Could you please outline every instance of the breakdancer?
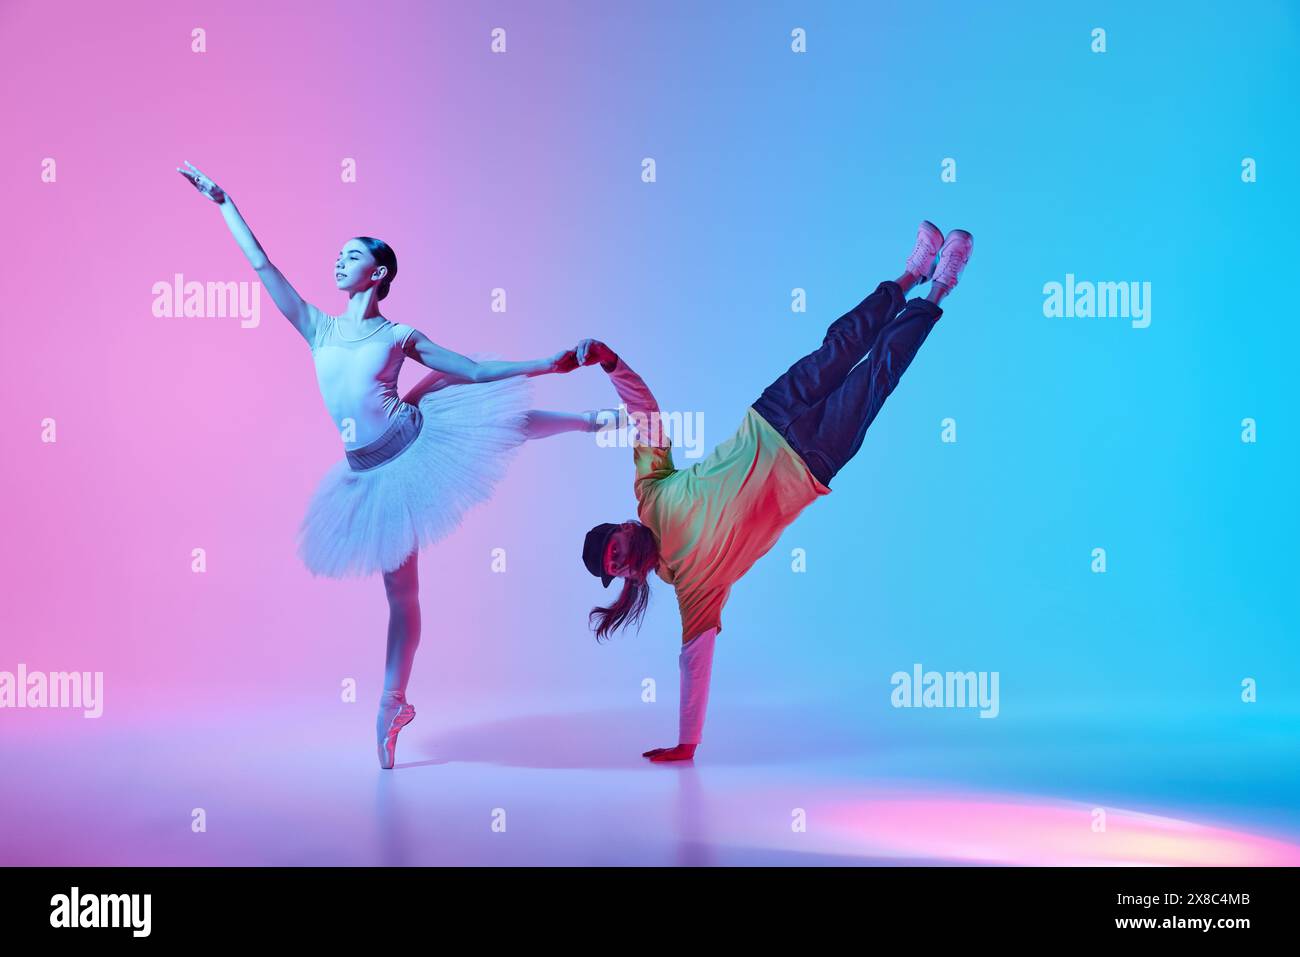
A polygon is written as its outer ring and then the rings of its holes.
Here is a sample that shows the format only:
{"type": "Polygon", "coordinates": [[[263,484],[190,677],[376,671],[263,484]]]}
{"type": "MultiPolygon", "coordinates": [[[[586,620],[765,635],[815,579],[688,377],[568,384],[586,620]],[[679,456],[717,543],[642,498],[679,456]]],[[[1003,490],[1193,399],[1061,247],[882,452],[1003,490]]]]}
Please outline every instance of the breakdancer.
{"type": "Polygon", "coordinates": [[[733,585],[774,545],[783,530],[814,500],[829,493],[832,477],[857,453],[867,429],[943,311],[938,304],[956,286],[973,248],[972,234],[959,228],[944,236],[934,224],[923,221],[901,277],[881,284],[856,307],[830,325],[820,347],[794,363],[750,406],[737,432],[687,470],[673,467],[670,441],[661,432],[658,404],[643,380],[605,343],[588,338],[575,348],[579,364],[602,364],[638,430],[633,445],[638,520],[596,525],[585,536],[582,556],[585,567],[607,587],[614,577],[624,578],[621,593],[609,606],[593,608],[588,619],[599,640],[643,618],[649,598],[650,571],[675,588],[681,619],[679,741],[675,747],[651,749],[642,755],[656,762],[692,759],[702,736],[716,635],[722,630],[720,614],[733,585]],[[913,285],[930,280],[931,290],[925,298],[904,298],[913,285]]]}

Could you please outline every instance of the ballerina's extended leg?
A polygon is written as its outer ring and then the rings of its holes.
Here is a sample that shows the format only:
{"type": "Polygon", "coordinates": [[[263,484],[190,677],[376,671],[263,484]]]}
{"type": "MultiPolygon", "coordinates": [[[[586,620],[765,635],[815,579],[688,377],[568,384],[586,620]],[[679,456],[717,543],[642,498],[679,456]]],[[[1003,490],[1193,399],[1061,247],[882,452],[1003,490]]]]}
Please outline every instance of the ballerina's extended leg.
{"type": "Polygon", "coordinates": [[[539,410],[529,410],[524,432],[529,440],[537,439],[572,431],[585,432],[594,432],[616,426],[618,415],[617,410],[593,410],[580,413],[573,413],[539,410]]]}

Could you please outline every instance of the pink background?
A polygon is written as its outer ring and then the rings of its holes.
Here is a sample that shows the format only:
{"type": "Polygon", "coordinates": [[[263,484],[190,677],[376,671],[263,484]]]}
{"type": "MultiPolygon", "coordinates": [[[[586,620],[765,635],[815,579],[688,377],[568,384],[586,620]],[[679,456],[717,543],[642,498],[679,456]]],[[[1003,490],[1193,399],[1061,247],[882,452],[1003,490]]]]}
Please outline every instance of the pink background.
{"type": "MultiPolygon", "coordinates": [[[[8,590],[6,669],[105,671],[109,722],[148,704],[208,696],[233,703],[246,694],[331,696],[344,677],[357,677],[363,702],[378,696],[387,611],[381,581],[314,581],[294,557],[293,536],[313,486],[342,449],[319,396],[308,347],[262,293],[260,327],[244,329],[235,318],[154,318],[154,282],[257,281],[217,211],[173,170],[188,159],[227,188],[269,255],[306,299],[335,314],[346,305],[331,283],[337,249],[358,233],[382,237],[399,253],[399,275],[383,314],[416,326],[448,348],[532,359],[604,331],[590,322],[611,304],[591,301],[566,206],[583,172],[554,175],[561,164],[594,162],[555,132],[566,68],[547,62],[545,86],[536,84],[536,29],[546,29],[545,17],[513,17],[509,56],[487,56],[490,7],[459,16],[458,30],[440,30],[424,3],[384,4],[383,9],[313,3],[258,6],[256,17],[238,5],[160,5],[122,31],[112,10],[87,5],[59,21],[59,42],[40,45],[40,98],[22,94],[35,76],[24,38],[47,30],[54,7],[4,4],[1,59],[14,117],[1,158],[11,254],[23,272],[7,291],[11,348],[4,350],[6,501],[18,503],[0,558],[8,590]],[[192,54],[185,39],[195,23],[208,29],[208,54],[192,54]],[[58,444],[39,442],[39,422],[57,419],[58,444]],[[39,181],[40,160],[57,160],[57,184],[39,181]],[[193,547],[207,549],[207,574],[189,570],[193,547]],[[340,182],[342,158],[356,158],[358,182],[340,182]],[[489,311],[491,289],[507,290],[507,313],[489,311]],[[521,81],[531,84],[527,99],[510,94],[521,81]]],[[[627,642],[593,659],[584,619],[595,593],[578,562],[582,532],[596,521],[631,514],[625,450],[594,450],[588,437],[572,435],[525,447],[493,501],[421,562],[424,636],[411,696],[448,702],[494,694],[590,695],[605,687],[572,674],[579,661],[608,678],[646,644],[627,642]],[[507,548],[508,573],[490,572],[490,550],[507,548]]],[[[579,410],[613,404],[607,381],[588,374],[533,380],[539,407],[579,410]]],[[[407,388],[425,370],[408,360],[400,384],[407,388]]]]}

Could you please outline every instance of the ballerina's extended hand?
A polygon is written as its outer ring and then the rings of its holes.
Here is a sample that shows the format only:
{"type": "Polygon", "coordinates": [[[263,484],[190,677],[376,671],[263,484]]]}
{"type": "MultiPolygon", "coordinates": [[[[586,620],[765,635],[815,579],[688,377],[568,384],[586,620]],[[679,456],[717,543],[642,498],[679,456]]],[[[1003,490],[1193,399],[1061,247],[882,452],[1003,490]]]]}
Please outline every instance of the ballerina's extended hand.
{"type": "Polygon", "coordinates": [[[225,202],[226,194],[216,183],[186,160],[185,164],[190,168],[188,170],[177,167],[177,171],[188,180],[204,195],[216,203],[221,204],[225,202]]]}
{"type": "Polygon", "coordinates": [[[575,370],[579,365],[576,355],[575,350],[570,349],[555,354],[551,358],[551,372],[562,374],[575,370]]]}

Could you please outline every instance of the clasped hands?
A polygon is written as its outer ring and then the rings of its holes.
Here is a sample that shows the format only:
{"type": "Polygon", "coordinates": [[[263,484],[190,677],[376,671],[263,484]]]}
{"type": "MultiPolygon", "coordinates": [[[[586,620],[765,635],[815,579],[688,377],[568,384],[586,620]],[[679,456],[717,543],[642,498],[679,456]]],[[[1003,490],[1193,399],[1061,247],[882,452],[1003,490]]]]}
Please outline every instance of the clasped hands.
{"type": "Polygon", "coordinates": [[[555,372],[566,373],[580,367],[599,363],[609,366],[618,361],[618,356],[604,343],[596,339],[588,338],[580,341],[574,348],[558,354],[555,358],[555,372]]]}

